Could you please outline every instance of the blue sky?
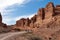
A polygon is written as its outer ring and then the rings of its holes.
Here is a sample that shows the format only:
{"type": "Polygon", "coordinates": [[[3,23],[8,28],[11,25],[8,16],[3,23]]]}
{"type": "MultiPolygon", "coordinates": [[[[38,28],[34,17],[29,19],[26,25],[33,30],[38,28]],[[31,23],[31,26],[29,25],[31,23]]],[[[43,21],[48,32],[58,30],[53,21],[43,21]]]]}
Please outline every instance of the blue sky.
{"type": "Polygon", "coordinates": [[[36,14],[39,8],[44,8],[48,3],[49,2],[53,2],[54,4],[55,5],[60,4],[60,0],[0,0],[0,11],[3,17],[3,22],[9,25],[17,23],[16,22],[16,21],[22,18],[27,18],[27,17],[31,18],[32,16],[36,14]]]}

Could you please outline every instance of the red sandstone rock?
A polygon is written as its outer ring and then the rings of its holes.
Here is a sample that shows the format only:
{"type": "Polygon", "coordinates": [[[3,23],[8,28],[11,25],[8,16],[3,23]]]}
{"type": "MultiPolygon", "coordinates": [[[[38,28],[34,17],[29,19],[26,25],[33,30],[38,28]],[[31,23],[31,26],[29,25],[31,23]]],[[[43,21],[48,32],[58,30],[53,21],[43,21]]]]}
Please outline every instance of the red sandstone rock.
{"type": "MultiPolygon", "coordinates": [[[[55,37],[50,35],[54,34],[55,35],[54,33],[57,31],[59,32],[60,28],[60,15],[56,15],[56,14],[60,14],[60,8],[59,10],[60,6],[54,7],[54,4],[50,2],[50,4],[49,2],[45,8],[38,9],[40,10],[38,11],[37,15],[34,15],[30,20],[29,18],[25,19],[23,18],[17,21],[16,24],[16,29],[18,25],[19,26],[21,26],[19,28],[23,30],[32,30],[34,34],[40,35],[45,37],[46,38],[48,39],[46,40],[50,40],[52,38],[50,37],[55,37]],[[57,11],[57,12],[56,13],[56,11],[57,11]],[[58,13],[58,11],[59,11],[59,12],[58,13]],[[43,21],[43,19],[44,19],[44,20],[43,21]],[[23,26],[24,26],[24,27],[23,28],[23,26]],[[27,26],[28,26],[28,27],[27,28],[27,26]]],[[[56,39],[60,38],[60,36],[57,36],[58,35],[60,35],[60,32],[59,34],[57,33],[56,35],[58,38],[56,39]]]]}
{"type": "Polygon", "coordinates": [[[31,19],[32,24],[33,23],[36,22],[37,15],[34,15],[31,19]]]}
{"type": "Polygon", "coordinates": [[[25,26],[30,26],[31,21],[30,20],[28,17],[25,22],[25,26]]]}
{"type": "Polygon", "coordinates": [[[56,5],[56,7],[60,7],[60,5],[56,5]]]}
{"type": "Polygon", "coordinates": [[[58,5],[55,7],[55,11],[56,15],[59,15],[60,13],[60,5],[58,5]]]}
{"type": "Polygon", "coordinates": [[[4,32],[2,33],[7,32],[12,29],[9,28],[11,27],[9,27],[4,23],[2,21],[2,16],[0,12],[0,32],[4,32]]]}
{"type": "MultiPolygon", "coordinates": [[[[25,26],[30,26],[34,27],[34,25],[38,25],[39,23],[42,24],[46,22],[48,23],[49,20],[47,19],[50,19],[50,21],[53,16],[53,15],[57,14],[55,13],[56,9],[55,11],[56,7],[53,6],[55,5],[51,2],[49,2],[46,6],[46,8],[43,8],[39,9],[38,13],[36,14],[38,15],[34,15],[30,20],[29,18],[25,19],[23,18],[19,20],[16,22],[16,26],[24,27],[25,26]],[[44,19],[44,20],[43,21],[43,19],[44,19]],[[35,24],[35,22],[36,22],[36,23],[35,24]]],[[[58,10],[58,9],[57,8],[57,10],[58,10]]]]}
{"type": "Polygon", "coordinates": [[[17,26],[20,26],[24,27],[26,19],[22,18],[23,19],[18,20],[16,23],[17,26]]]}
{"type": "Polygon", "coordinates": [[[0,12],[0,25],[2,22],[2,16],[0,12]]]}
{"type": "Polygon", "coordinates": [[[51,2],[50,2],[46,5],[45,12],[45,18],[49,19],[51,17],[54,15],[55,15],[55,9],[54,11],[55,8],[53,3],[51,2]]]}
{"type": "Polygon", "coordinates": [[[39,17],[43,20],[45,17],[45,13],[44,8],[40,8],[42,9],[39,9],[38,13],[38,17],[39,17]]]}

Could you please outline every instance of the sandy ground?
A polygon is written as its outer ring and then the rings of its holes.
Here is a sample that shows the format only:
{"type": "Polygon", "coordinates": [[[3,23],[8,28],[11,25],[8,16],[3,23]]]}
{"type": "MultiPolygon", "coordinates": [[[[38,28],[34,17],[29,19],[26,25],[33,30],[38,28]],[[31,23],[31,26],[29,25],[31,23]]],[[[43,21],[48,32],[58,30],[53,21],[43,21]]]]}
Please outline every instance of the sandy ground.
{"type": "Polygon", "coordinates": [[[11,40],[9,39],[16,40],[14,38],[18,37],[16,36],[19,35],[20,35],[28,32],[24,31],[21,31],[23,32],[15,32],[11,33],[13,32],[8,33],[0,34],[0,40],[11,40]]]}

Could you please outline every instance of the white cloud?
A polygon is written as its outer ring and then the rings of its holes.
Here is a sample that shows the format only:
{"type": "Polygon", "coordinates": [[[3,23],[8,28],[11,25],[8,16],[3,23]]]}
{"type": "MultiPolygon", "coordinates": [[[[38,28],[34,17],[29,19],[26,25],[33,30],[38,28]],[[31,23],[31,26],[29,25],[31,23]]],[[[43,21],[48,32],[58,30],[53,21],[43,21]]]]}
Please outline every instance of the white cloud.
{"type": "Polygon", "coordinates": [[[19,16],[14,19],[16,21],[22,18],[27,18],[31,19],[35,14],[33,14],[29,15],[19,16]]]}
{"type": "Polygon", "coordinates": [[[9,11],[4,8],[7,8],[10,6],[17,5],[22,5],[27,3],[31,0],[0,0],[0,12],[2,12],[2,14],[3,14],[8,11],[9,13],[9,11]]]}
{"type": "Polygon", "coordinates": [[[28,0],[0,0],[0,9],[3,8],[16,4],[22,4],[26,1],[28,0]]]}
{"type": "Polygon", "coordinates": [[[29,15],[25,15],[16,17],[10,18],[12,17],[6,17],[8,16],[4,17],[3,22],[8,24],[9,25],[15,24],[16,21],[22,18],[30,18],[34,16],[35,14],[36,13],[29,15]],[[13,21],[13,22],[12,23],[12,21],[13,21]]]}
{"type": "MultiPolygon", "coordinates": [[[[15,10],[13,9],[10,9],[6,10],[5,8],[12,7],[13,8],[15,4],[16,5],[20,5],[18,6],[23,5],[31,1],[32,0],[0,0],[0,12],[2,13],[3,17],[3,22],[9,25],[14,24],[15,24],[16,21],[22,18],[28,18],[26,17],[31,18],[32,17],[37,13],[34,13],[30,15],[26,15],[15,17],[10,17],[11,12],[10,14],[10,12],[15,10]]],[[[14,14],[14,13],[13,12],[13,14],[14,14]]]]}
{"type": "MultiPolygon", "coordinates": [[[[13,18],[9,16],[6,16],[12,13],[9,13],[15,9],[11,9],[7,10],[5,9],[7,8],[14,5],[22,5],[27,3],[31,0],[0,0],[0,11],[2,14],[3,18],[3,22],[8,24],[12,24],[11,21],[12,21],[16,18],[13,18]]],[[[13,23],[14,23],[14,22],[13,21],[13,23]]]]}

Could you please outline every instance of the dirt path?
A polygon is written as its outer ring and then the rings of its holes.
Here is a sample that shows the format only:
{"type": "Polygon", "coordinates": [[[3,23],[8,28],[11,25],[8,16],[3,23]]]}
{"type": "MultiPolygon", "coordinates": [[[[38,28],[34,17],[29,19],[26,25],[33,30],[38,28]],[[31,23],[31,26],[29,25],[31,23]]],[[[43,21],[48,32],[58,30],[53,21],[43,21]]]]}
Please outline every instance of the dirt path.
{"type": "Polygon", "coordinates": [[[27,33],[26,31],[21,31],[23,32],[15,32],[11,33],[13,32],[2,34],[0,36],[0,40],[6,40],[6,39],[16,35],[27,33]]]}

